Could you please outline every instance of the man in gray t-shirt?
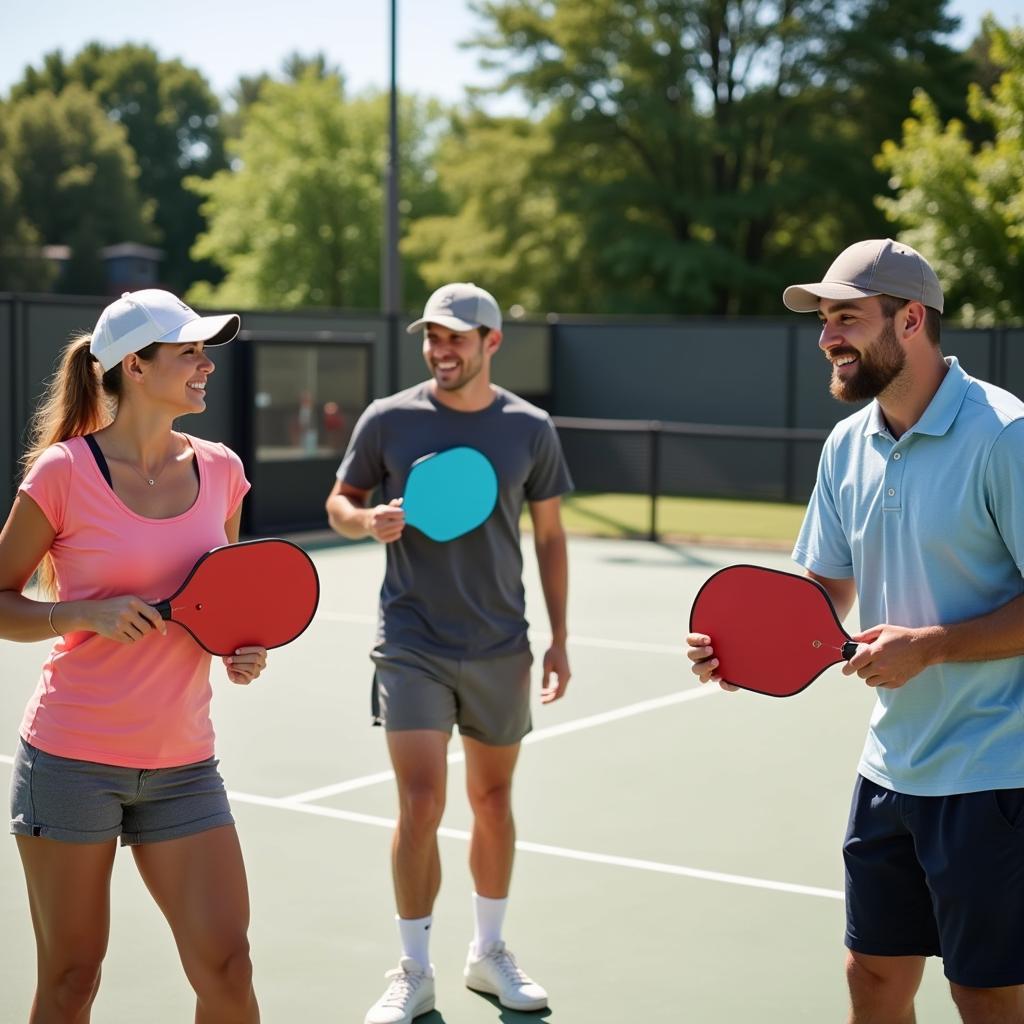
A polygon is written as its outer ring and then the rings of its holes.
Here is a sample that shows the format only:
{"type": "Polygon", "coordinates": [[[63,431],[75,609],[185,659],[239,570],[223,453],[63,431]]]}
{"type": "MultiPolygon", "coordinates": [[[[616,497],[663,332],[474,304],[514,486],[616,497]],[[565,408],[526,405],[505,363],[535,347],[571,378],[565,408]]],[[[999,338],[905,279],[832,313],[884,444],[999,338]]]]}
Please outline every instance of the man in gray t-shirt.
{"type": "Polygon", "coordinates": [[[492,295],[472,284],[450,284],[436,291],[409,332],[424,331],[423,353],[432,379],[370,405],[356,426],[326,506],[332,527],[346,537],[372,537],[388,546],[375,650],[374,716],[384,724],[398,786],[400,811],[393,847],[393,867],[402,957],[384,994],[366,1015],[365,1024],[401,1024],[434,1008],[434,984],[428,949],[432,909],[441,881],[436,834],[445,804],[447,749],[453,725],[458,724],[466,757],[467,787],[474,819],[470,850],[476,929],[464,972],[468,987],[495,995],[504,1007],[532,1011],[547,1006],[547,993],[522,972],[500,938],[515,849],[510,787],[522,737],[530,730],[530,657],[525,610],[518,518],[527,502],[553,640],[543,658],[541,701],[547,703],[562,697],[570,676],[566,647],[567,552],[560,516],[560,496],[572,488],[558,439],[548,414],[490,382],[490,363],[502,340],[500,311],[492,295]],[[423,455],[467,445],[483,453],[494,467],[498,482],[497,506],[483,525],[448,543],[438,543],[406,523],[401,499],[411,465],[423,455]],[[380,503],[369,507],[370,495],[380,488],[380,503]]]}

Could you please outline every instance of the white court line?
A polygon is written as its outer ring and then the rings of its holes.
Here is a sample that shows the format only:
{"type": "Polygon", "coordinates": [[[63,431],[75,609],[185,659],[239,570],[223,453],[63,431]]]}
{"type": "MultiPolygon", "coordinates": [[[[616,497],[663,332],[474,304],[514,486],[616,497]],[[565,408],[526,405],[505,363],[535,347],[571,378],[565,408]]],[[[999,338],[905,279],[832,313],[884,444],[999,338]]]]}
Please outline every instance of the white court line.
{"type": "MultiPolygon", "coordinates": [[[[842,891],[692,868],[639,859],[600,854],[520,840],[516,842],[516,850],[566,859],[633,869],[800,895],[814,896],[840,900],[844,898],[842,891]]],[[[394,819],[297,802],[293,800],[264,797],[235,791],[228,791],[229,799],[233,801],[386,828],[393,831],[396,823],[394,819]]],[[[442,827],[437,831],[440,836],[465,841],[469,840],[470,832],[442,827]]],[[[14,757],[0,754],[0,761],[13,765],[14,757]]]]}
{"type": "MultiPolygon", "coordinates": [[[[634,858],[621,857],[517,840],[516,850],[565,859],[625,868],[800,895],[842,900],[845,894],[837,890],[699,869],[634,858]]],[[[397,823],[392,819],[283,800],[230,791],[229,798],[234,801],[392,829],[397,823]]],[[[441,826],[437,835],[467,842],[471,833],[441,826]]]]}
{"type": "MultiPolygon", "coordinates": [[[[683,656],[683,642],[674,645],[631,641],[612,640],[572,635],[569,641],[569,648],[576,646],[683,656]]],[[[316,618],[362,625],[376,625],[376,617],[364,615],[332,612],[319,612],[316,618]]],[[[550,634],[530,631],[531,638],[538,640],[550,640],[550,634]]]]}
{"type": "MultiPolygon", "coordinates": [[[[721,692],[718,688],[701,687],[682,691],[663,697],[648,700],[607,712],[600,713],[531,732],[523,740],[523,745],[530,745],[557,736],[564,735],[702,697],[721,692]]],[[[371,774],[281,798],[287,802],[298,803],[311,802],[327,797],[368,787],[393,780],[395,776],[393,770],[371,774]]],[[[447,761],[449,765],[462,763],[465,759],[463,751],[456,751],[448,754],[447,761]]]]}

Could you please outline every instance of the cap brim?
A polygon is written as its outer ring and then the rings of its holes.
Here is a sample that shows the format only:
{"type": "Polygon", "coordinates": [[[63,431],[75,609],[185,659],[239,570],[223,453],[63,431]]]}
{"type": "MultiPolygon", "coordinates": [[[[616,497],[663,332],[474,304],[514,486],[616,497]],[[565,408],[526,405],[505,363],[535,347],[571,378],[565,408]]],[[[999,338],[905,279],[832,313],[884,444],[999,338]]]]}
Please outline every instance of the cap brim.
{"type": "Polygon", "coordinates": [[[197,318],[169,332],[157,340],[161,342],[171,343],[203,342],[207,347],[225,344],[233,340],[240,330],[240,317],[236,314],[225,314],[197,318]]]}
{"type": "Polygon", "coordinates": [[[435,323],[454,331],[463,332],[471,331],[482,325],[465,321],[451,316],[439,315],[434,315],[427,318],[422,318],[413,322],[406,329],[408,334],[413,334],[430,323],[435,323]]]}
{"type": "Polygon", "coordinates": [[[812,312],[818,310],[820,299],[841,300],[851,300],[876,296],[882,293],[877,291],[867,290],[844,284],[823,282],[788,286],[783,293],[783,304],[789,309],[796,312],[812,312]]]}

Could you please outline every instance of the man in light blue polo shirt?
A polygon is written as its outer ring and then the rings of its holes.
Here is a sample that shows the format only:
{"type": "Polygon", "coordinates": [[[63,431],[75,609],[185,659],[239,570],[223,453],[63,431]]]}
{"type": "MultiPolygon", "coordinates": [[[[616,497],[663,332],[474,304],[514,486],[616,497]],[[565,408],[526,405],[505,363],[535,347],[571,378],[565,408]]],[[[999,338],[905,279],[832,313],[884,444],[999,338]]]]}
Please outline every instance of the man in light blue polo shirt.
{"type": "MultiPolygon", "coordinates": [[[[875,688],[878,696],[861,759],[845,844],[848,964],[852,1024],[910,1024],[926,956],[941,955],[959,1013],[966,1024],[1024,1024],[1024,477],[1024,403],[1005,391],[967,375],[954,357],[943,357],[939,345],[943,291],[930,265],[914,249],[885,238],[857,243],[839,255],[821,282],[787,287],[783,302],[795,312],[817,312],[823,325],[819,346],[832,365],[831,394],[843,401],[875,400],[837,425],[824,446],[814,492],[792,557],[828,591],[842,618],[858,599],[862,626],[859,651],[843,670],[875,688]]],[[[702,682],[717,680],[712,638],[691,634],[689,655],[702,682]]]]}

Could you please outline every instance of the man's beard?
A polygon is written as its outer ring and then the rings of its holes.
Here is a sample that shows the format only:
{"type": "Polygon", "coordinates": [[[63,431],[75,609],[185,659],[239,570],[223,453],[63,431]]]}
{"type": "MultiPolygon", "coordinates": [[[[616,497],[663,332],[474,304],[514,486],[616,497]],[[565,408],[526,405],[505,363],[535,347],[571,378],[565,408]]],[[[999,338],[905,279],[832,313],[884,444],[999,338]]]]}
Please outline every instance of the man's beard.
{"type": "Polygon", "coordinates": [[[455,380],[448,382],[443,382],[434,374],[435,383],[443,391],[458,391],[469,385],[480,373],[482,369],[482,361],[479,357],[475,359],[462,360],[460,373],[455,380]]]}
{"type": "MultiPolygon", "coordinates": [[[[875,398],[886,389],[904,368],[906,356],[896,337],[893,320],[888,319],[871,351],[858,353],[858,364],[855,374],[845,379],[840,378],[834,368],[830,384],[830,391],[833,397],[843,402],[856,402],[875,398]]],[[[833,360],[851,349],[839,349],[832,353],[833,360]]]]}

